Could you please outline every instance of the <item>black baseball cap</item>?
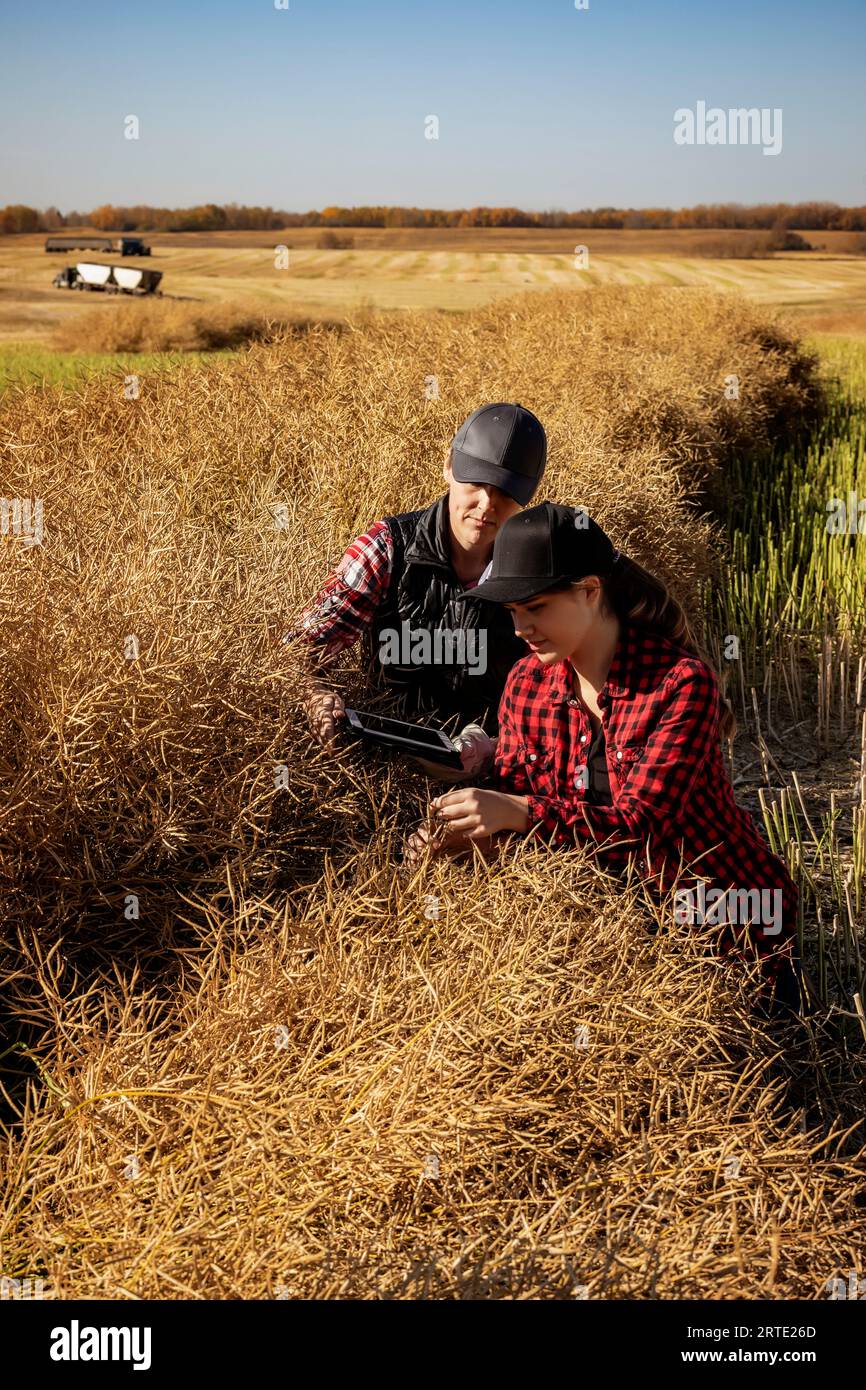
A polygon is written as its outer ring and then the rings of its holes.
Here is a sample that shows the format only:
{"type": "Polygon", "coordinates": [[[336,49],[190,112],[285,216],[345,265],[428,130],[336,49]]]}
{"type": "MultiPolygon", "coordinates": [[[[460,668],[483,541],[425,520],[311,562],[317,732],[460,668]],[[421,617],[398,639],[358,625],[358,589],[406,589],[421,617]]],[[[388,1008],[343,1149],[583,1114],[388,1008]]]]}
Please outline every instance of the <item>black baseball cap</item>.
{"type": "Polygon", "coordinates": [[[547,443],[544,428],[532,412],[516,403],[495,403],[481,406],[471,414],[456,433],[452,442],[452,469],[454,477],[461,482],[482,482],[494,485],[523,505],[530,501],[543,475],[546,463],[547,443]]]}
{"type": "Polygon", "coordinates": [[[489,578],[475,587],[463,591],[464,596],[502,603],[522,603],[564,581],[576,581],[590,574],[608,574],[619,556],[608,536],[583,508],[573,508],[545,501],[510,518],[502,525],[495,539],[489,578]]]}

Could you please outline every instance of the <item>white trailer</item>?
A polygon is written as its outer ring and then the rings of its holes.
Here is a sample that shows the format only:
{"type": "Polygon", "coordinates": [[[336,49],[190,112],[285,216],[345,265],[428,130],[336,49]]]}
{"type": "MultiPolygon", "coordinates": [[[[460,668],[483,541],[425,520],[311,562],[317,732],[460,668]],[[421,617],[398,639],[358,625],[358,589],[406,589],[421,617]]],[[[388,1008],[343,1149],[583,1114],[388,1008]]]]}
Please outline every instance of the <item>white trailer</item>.
{"type": "Polygon", "coordinates": [[[107,264],[80,262],[75,266],[79,276],[87,286],[104,288],[111,278],[114,269],[112,265],[107,264]]]}
{"type": "Polygon", "coordinates": [[[79,262],[73,267],[68,266],[54,277],[53,285],[59,288],[143,295],[155,293],[162,278],[162,272],[152,270],[103,263],[79,262]]]}

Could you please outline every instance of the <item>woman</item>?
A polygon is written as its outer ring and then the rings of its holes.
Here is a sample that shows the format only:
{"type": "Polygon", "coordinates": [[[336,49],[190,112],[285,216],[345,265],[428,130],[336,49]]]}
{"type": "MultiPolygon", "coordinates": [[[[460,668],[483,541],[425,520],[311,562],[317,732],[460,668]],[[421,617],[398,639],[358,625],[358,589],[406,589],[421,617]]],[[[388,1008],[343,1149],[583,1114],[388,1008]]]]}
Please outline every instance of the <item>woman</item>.
{"type": "Polygon", "coordinates": [[[424,848],[464,854],[474,841],[487,853],[501,833],[534,834],[555,846],[584,844],[609,868],[623,868],[633,854],[643,881],[660,896],[674,890],[676,919],[717,929],[719,947],[761,961],[762,995],[773,1011],[801,1008],[799,961],[796,956],[797,889],[783,862],[768,849],[750,815],[736,804],[718,738],[733,733],[734,719],[711,668],[700,656],[683,610],[657,579],[618,551],[586,512],[546,502],[507,520],[496,539],[490,577],[472,591],[475,598],[505,605],[512,613],[516,632],[531,650],[509,673],[499,712],[499,737],[488,788],[464,788],[441,795],[431,804],[444,833],[431,838],[423,828],[409,842],[409,857],[416,860],[424,848]]]}

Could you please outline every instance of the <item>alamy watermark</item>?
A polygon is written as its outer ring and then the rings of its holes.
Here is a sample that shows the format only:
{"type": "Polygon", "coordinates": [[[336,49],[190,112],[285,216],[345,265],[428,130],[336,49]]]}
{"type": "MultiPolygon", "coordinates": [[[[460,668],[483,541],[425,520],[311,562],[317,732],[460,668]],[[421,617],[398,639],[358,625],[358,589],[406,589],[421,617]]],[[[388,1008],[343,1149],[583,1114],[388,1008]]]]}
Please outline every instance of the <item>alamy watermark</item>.
{"type": "Polygon", "coordinates": [[[694,889],[677,889],[674,896],[674,919],[681,924],[723,923],[760,925],[764,936],[775,936],[781,931],[783,912],[783,897],[781,889],[734,888],[727,889],[709,888],[702,882],[694,889]]]}
{"type": "Polygon", "coordinates": [[[826,505],[827,513],[826,528],[827,534],[866,534],[866,497],[858,497],[856,490],[850,490],[847,495],[847,499],[836,497],[830,498],[826,505]]]}
{"type": "Polygon", "coordinates": [[[27,1300],[44,1300],[44,1280],[40,1277],[26,1276],[22,1278],[13,1277],[4,1275],[0,1277],[0,1300],[27,1300]]]}
{"type": "Polygon", "coordinates": [[[5,536],[11,534],[21,539],[24,545],[34,545],[41,544],[43,535],[43,501],[41,497],[33,499],[17,497],[13,498],[0,497],[0,535],[5,536]]]}
{"type": "Polygon", "coordinates": [[[706,101],[698,100],[694,111],[689,108],[678,108],[674,113],[674,142],[680,145],[763,145],[762,153],[766,156],[776,156],[782,151],[782,121],[783,113],[781,108],[732,108],[727,110],[717,107],[707,108],[706,101]]]}
{"type": "Polygon", "coordinates": [[[129,1327],[81,1326],[77,1319],[73,1319],[69,1326],[56,1326],[51,1332],[50,1358],[54,1361],[118,1361],[131,1362],[134,1371],[150,1369],[151,1364],[151,1327],[129,1327]]]}
{"type": "Polygon", "coordinates": [[[460,665],[469,667],[469,675],[483,675],[487,669],[487,629],[462,629],[438,628],[431,631],[425,628],[412,629],[408,621],[404,620],[399,631],[392,628],[383,629],[380,634],[379,659],[383,666],[393,665],[402,666],[460,665]]]}
{"type": "Polygon", "coordinates": [[[832,1300],[841,1300],[848,1299],[861,1301],[866,1300],[866,1278],[860,1277],[855,1270],[849,1270],[847,1286],[844,1279],[838,1276],[827,1279],[824,1286],[827,1291],[828,1298],[832,1300]]]}
{"type": "MultiPolygon", "coordinates": [[[[471,1256],[464,1252],[456,1258],[430,1249],[411,1249],[404,1252],[338,1252],[328,1247],[318,1273],[322,1281],[354,1274],[378,1288],[413,1290],[422,1296],[452,1288],[455,1282],[483,1297],[530,1289],[568,1295],[577,1300],[589,1300],[589,1286],[583,1282],[571,1254],[528,1244],[519,1239],[505,1260],[498,1260],[491,1250],[474,1251],[471,1256]]],[[[287,1301],[292,1295],[291,1285],[282,1281],[275,1286],[274,1299],[287,1301]]]]}

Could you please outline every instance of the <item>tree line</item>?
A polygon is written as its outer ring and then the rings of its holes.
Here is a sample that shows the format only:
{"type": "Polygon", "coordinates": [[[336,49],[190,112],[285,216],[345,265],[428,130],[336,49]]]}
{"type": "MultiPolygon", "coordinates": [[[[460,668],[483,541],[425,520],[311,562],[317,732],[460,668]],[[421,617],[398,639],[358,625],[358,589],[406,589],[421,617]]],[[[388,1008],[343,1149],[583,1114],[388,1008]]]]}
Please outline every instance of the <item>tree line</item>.
{"type": "Polygon", "coordinates": [[[737,203],[703,204],[691,208],[587,209],[571,212],[560,210],[529,212],[507,207],[481,207],[449,210],[382,206],[343,207],[329,206],[320,211],[297,213],[256,206],[207,204],[181,210],[144,205],[128,207],[107,204],[88,211],[71,210],[65,213],[53,206],[41,211],[24,205],[8,205],[0,210],[0,233],[56,231],[65,227],[89,226],[106,232],[269,230],[298,227],[445,228],[500,227],[504,228],[703,229],[772,229],[781,226],[795,230],[830,231],[866,231],[866,207],[845,207],[831,202],[815,202],[746,205],[737,203]]]}

